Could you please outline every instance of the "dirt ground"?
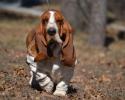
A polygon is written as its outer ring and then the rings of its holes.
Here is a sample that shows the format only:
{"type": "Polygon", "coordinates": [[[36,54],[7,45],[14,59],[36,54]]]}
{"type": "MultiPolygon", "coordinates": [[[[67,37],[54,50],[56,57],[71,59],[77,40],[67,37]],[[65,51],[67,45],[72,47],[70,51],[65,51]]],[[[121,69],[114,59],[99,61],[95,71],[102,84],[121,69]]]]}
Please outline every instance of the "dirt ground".
{"type": "Polygon", "coordinates": [[[69,90],[68,96],[64,97],[57,97],[50,94],[48,94],[43,91],[38,91],[34,89],[31,88],[28,83],[30,75],[29,74],[29,68],[27,64],[26,63],[26,52],[25,39],[28,31],[38,23],[39,22],[35,20],[23,19],[15,19],[17,20],[11,19],[11,20],[7,18],[0,18],[0,100],[125,100],[125,40],[119,41],[113,43],[106,49],[95,47],[93,47],[87,43],[87,37],[84,33],[76,34],[74,39],[75,49],[76,47],[77,57],[79,62],[75,69],[74,76],[71,81],[71,86],[69,90]]]}

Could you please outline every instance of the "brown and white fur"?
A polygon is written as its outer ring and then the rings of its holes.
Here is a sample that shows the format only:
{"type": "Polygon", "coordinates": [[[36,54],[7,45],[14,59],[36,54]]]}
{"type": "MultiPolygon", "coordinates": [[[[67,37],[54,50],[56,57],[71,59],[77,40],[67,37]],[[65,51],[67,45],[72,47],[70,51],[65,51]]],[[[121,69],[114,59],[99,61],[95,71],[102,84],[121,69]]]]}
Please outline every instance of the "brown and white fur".
{"type": "Polygon", "coordinates": [[[70,25],[64,18],[60,11],[54,10],[48,10],[41,15],[41,21],[37,28],[33,29],[28,35],[26,40],[27,50],[27,63],[29,64],[31,71],[30,70],[31,78],[28,84],[33,85],[34,80],[36,82],[37,82],[42,89],[49,93],[53,93],[54,95],[61,96],[65,96],[67,92],[69,83],[71,78],[72,78],[75,65],[77,61],[76,60],[76,56],[74,47],[73,42],[72,29],[70,25]],[[51,28],[53,28],[54,29],[56,33],[54,35],[50,35],[46,32],[51,28]],[[54,85],[56,85],[56,89],[54,91],[54,85]]]}

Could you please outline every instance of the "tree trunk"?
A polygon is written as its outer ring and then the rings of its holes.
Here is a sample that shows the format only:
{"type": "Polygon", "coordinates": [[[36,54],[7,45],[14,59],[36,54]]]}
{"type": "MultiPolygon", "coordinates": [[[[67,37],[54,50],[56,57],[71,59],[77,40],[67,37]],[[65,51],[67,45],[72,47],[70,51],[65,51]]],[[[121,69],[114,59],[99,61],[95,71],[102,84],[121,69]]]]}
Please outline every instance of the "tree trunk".
{"type": "Polygon", "coordinates": [[[90,43],[94,45],[103,46],[105,41],[105,32],[106,18],[106,0],[92,0],[91,3],[92,3],[91,6],[92,4],[91,12],[90,23],[88,29],[89,27],[88,31],[89,29],[88,33],[89,31],[90,35],[89,39],[90,43]]]}
{"type": "Polygon", "coordinates": [[[89,9],[90,11],[88,4],[88,0],[63,0],[61,7],[61,9],[63,13],[68,20],[76,30],[85,30],[88,23],[88,17],[90,13],[89,9]]]}
{"type": "Polygon", "coordinates": [[[79,29],[86,32],[86,31],[91,34],[90,35],[89,39],[90,43],[97,45],[104,45],[105,37],[105,32],[106,16],[106,0],[63,0],[63,3],[61,9],[62,7],[62,11],[66,18],[69,20],[76,30],[80,30],[79,29]]]}
{"type": "Polygon", "coordinates": [[[62,8],[61,9],[66,19],[75,27],[76,27],[78,23],[76,17],[76,13],[77,9],[76,0],[63,0],[62,4],[62,8]]]}

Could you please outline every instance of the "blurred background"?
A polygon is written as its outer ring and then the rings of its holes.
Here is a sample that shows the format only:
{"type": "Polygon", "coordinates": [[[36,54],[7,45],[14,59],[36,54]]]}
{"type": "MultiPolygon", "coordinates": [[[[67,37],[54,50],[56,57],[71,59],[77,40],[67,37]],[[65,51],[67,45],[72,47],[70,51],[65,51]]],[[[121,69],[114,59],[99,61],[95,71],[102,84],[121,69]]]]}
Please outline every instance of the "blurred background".
{"type": "Polygon", "coordinates": [[[111,42],[118,39],[118,38],[123,39],[124,37],[125,31],[124,27],[125,13],[124,8],[125,10],[125,1],[123,0],[118,1],[116,0],[112,0],[108,1],[104,0],[92,0],[94,1],[88,0],[60,0],[62,1],[56,0],[0,0],[1,2],[1,6],[2,6],[0,11],[7,14],[14,15],[14,14],[20,16],[26,16],[39,17],[42,13],[43,11],[48,9],[51,8],[60,9],[63,13],[64,15],[70,22],[76,31],[82,31],[88,34],[90,34],[89,41],[91,43],[97,45],[106,45],[106,46],[111,42]],[[106,37],[107,35],[112,34],[112,31],[116,36],[110,38],[110,36],[106,37]]]}
{"type": "Polygon", "coordinates": [[[89,100],[125,100],[125,55],[125,0],[0,0],[0,100],[18,100],[16,99],[25,100],[63,100],[61,99],[70,100],[84,100],[82,99],[89,100]],[[74,32],[74,43],[76,50],[78,62],[79,62],[75,69],[74,76],[71,82],[71,88],[68,93],[69,93],[67,97],[63,97],[61,98],[50,95],[33,89],[28,86],[28,81],[30,76],[29,73],[29,68],[26,64],[26,51],[25,40],[28,33],[31,29],[37,26],[40,22],[40,16],[44,11],[49,9],[57,9],[61,10],[66,19],[70,22],[75,31],[74,32]]]}

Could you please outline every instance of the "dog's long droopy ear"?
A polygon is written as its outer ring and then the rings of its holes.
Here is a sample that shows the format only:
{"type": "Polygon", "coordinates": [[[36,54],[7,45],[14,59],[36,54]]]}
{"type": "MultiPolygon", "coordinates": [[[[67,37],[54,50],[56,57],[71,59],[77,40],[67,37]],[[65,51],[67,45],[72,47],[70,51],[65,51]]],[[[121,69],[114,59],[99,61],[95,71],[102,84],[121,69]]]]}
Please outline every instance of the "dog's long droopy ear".
{"type": "Polygon", "coordinates": [[[37,29],[36,34],[35,38],[36,37],[35,39],[37,48],[38,50],[37,49],[38,52],[35,58],[36,63],[37,62],[47,58],[47,43],[45,38],[46,36],[45,28],[43,24],[42,25],[41,23],[37,29]]]}
{"type": "Polygon", "coordinates": [[[64,65],[72,66],[75,65],[76,56],[74,47],[73,43],[73,39],[72,28],[68,22],[66,21],[64,21],[64,22],[61,29],[61,33],[63,42],[62,51],[62,61],[64,65]]]}
{"type": "Polygon", "coordinates": [[[35,34],[36,34],[35,30],[31,30],[33,31],[30,31],[26,39],[27,53],[32,56],[35,57],[37,54],[36,46],[35,41],[35,34]]]}

